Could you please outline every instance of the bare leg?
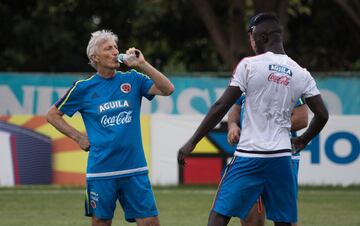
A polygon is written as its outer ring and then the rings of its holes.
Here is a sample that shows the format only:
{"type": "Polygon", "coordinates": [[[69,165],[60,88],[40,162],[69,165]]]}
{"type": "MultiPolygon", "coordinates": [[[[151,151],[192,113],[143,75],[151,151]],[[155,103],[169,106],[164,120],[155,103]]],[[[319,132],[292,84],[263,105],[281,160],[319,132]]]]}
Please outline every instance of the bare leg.
{"type": "Polygon", "coordinates": [[[213,211],[211,211],[208,222],[208,226],[226,226],[229,222],[231,218],[232,217],[225,216],[217,213],[213,211]]]}
{"type": "Polygon", "coordinates": [[[92,226],[111,226],[112,222],[112,220],[105,220],[99,219],[95,217],[92,217],[92,226]]]}
{"type": "Polygon", "coordinates": [[[260,211],[258,209],[258,202],[256,202],[250,211],[246,219],[247,220],[241,220],[241,225],[244,226],[264,226],[265,224],[265,214],[264,210],[260,211]]]}
{"type": "Polygon", "coordinates": [[[160,226],[160,222],[158,216],[154,216],[154,217],[141,218],[137,218],[136,221],[137,226],[160,226]]]}

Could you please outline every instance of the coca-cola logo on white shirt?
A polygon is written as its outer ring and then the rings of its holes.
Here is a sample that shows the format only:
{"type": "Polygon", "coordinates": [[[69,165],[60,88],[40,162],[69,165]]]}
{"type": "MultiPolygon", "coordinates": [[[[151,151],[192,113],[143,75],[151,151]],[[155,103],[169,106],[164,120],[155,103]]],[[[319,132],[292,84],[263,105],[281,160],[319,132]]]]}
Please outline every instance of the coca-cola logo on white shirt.
{"type": "Polygon", "coordinates": [[[289,80],[291,80],[286,76],[280,76],[275,73],[271,73],[268,77],[268,81],[271,81],[276,83],[279,84],[287,86],[289,84],[289,80]]]}

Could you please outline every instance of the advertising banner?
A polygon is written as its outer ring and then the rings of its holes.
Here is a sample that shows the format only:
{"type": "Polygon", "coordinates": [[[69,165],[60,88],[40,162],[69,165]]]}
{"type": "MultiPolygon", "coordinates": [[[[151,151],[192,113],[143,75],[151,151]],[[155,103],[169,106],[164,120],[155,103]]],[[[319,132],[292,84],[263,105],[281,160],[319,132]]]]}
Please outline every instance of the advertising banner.
{"type": "MultiPolygon", "coordinates": [[[[50,106],[66,93],[68,89],[76,80],[85,78],[91,75],[68,74],[14,73],[0,73],[0,121],[4,126],[0,128],[0,158],[4,160],[0,167],[0,185],[12,186],[18,184],[43,184],[50,183],[68,185],[84,185],[85,179],[87,153],[81,150],[76,143],[57,131],[46,120],[45,115],[50,106]],[[31,161],[37,164],[33,167],[27,163],[31,161]]],[[[227,163],[234,149],[226,143],[226,124],[221,124],[199,143],[193,154],[189,157],[187,167],[179,168],[176,161],[177,151],[191,135],[211,106],[222,94],[229,82],[229,78],[205,77],[191,77],[191,75],[178,75],[170,78],[176,88],[174,93],[168,97],[157,97],[151,102],[144,100],[142,104],[142,136],[146,157],[150,167],[150,174],[153,184],[164,185],[189,184],[215,184],[219,182],[223,168],[227,163]]],[[[360,175],[355,173],[360,171],[359,145],[360,113],[360,77],[336,75],[335,77],[315,77],[319,89],[330,113],[330,120],[322,133],[310,143],[302,153],[299,178],[300,184],[339,184],[346,185],[354,183],[360,183],[360,175]]],[[[80,131],[85,132],[80,115],[76,115],[72,118],[64,118],[80,131]]]]}
{"type": "MultiPolygon", "coordinates": [[[[72,185],[85,185],[85,176],[88,153],[80,149],[78,144],[58,131],[51,125],[46,120],[45,116],[21,115],[13,116],[0,116],[0,159],[2,160],[0,166],[0,186],[10,186],[18,184],[47,184],[72,185]]],[[[151,171],[150,158],[150,121],[149,116],[141,116],[141,126],[144,150],[148,164],[151,171]]],[[[76,114],[71,118],[64,116],[65,121],[81,132],[85,132],[85,128],[80,115],[76,114]]]]}
{"type": "MultiPolygon", "coordinates": [[[[202,139],[188,159],[184,169],[179,168],[176,158],[178,149],[190,138],[201,121],[203,117],[198,115],[191,116],[189,115],[174,116],[168,115],[156,115],[152,117],[151,139],[152,147],[152,172],[151,177],[154,184],[166,185],[187,184],[217,184],[220,180],[222,171],[231,156],[231,152],[235,151],[235,148],[230,146],[227,142],[226,136],[227,134],[226,123],[222,123],[205,137],[202,139]]],[[[301,153],[299,176],[299,184],[324,185],[347,185],[360,183],[360,116],[331,116],[326,126],[319,136],[312,141],[301,153]]]]}
{"type": "MultiPolygon", "coordinates": [[[[52,74],[28,74],[6,73],[0,73],[0,115],[26,114],[37,115],[43,115],[49,108],[53,104],[64,95],[73,82],[82,78],[88,77],[90,75],[52,74]]],[[[175,86],[175,91],[170,97],[157,97],[151,102],[143,101],[142,113],[147,114],[159,113],[180,115],[185,114],[205,114],[213,103],[219,98],[228,84],[230,78],[204,77],[192,77],[186,75],[182,77],[169,77],[175,86]]],[[[360,114],[360,77],[343,77],[340,75],[336,77],[315,77],[323,98],[331,114],[342,115],[355,115],[360,114]]]]}

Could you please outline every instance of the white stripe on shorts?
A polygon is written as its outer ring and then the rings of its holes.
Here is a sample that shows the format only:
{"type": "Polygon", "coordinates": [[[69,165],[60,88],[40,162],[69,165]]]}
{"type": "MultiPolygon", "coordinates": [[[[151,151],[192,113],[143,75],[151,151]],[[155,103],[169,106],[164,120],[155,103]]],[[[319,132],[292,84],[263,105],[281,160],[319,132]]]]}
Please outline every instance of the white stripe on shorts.
{"type": "Polygon", "coordinates": [[[128,174],[133,173],[140,172],[148,170],[148,167],[146,166],[144,167],[136,168],[134,169],[124,170],[108,172],[100,173],[87,173],[86,176],[88,178],[100,177],[115,176],[128,174]]]}

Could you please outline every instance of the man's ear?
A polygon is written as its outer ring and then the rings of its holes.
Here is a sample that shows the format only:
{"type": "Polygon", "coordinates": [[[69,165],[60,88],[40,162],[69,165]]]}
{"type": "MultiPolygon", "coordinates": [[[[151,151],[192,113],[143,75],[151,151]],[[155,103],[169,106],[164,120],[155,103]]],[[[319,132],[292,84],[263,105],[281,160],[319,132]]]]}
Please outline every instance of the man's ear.
{"type": "Polygon", "coordinates": [[[263,33],[262,35],[261,33],[261,39],[263,43],[267,43],[269,40],[269,38],[267,34],[263,33]]]}
{"type": "Polygon", "coordinates": [[[96,62],[97,64],[99,61],[99,57],[96,55],[92,55],[91,57],[92,61],[96,62]]]}

